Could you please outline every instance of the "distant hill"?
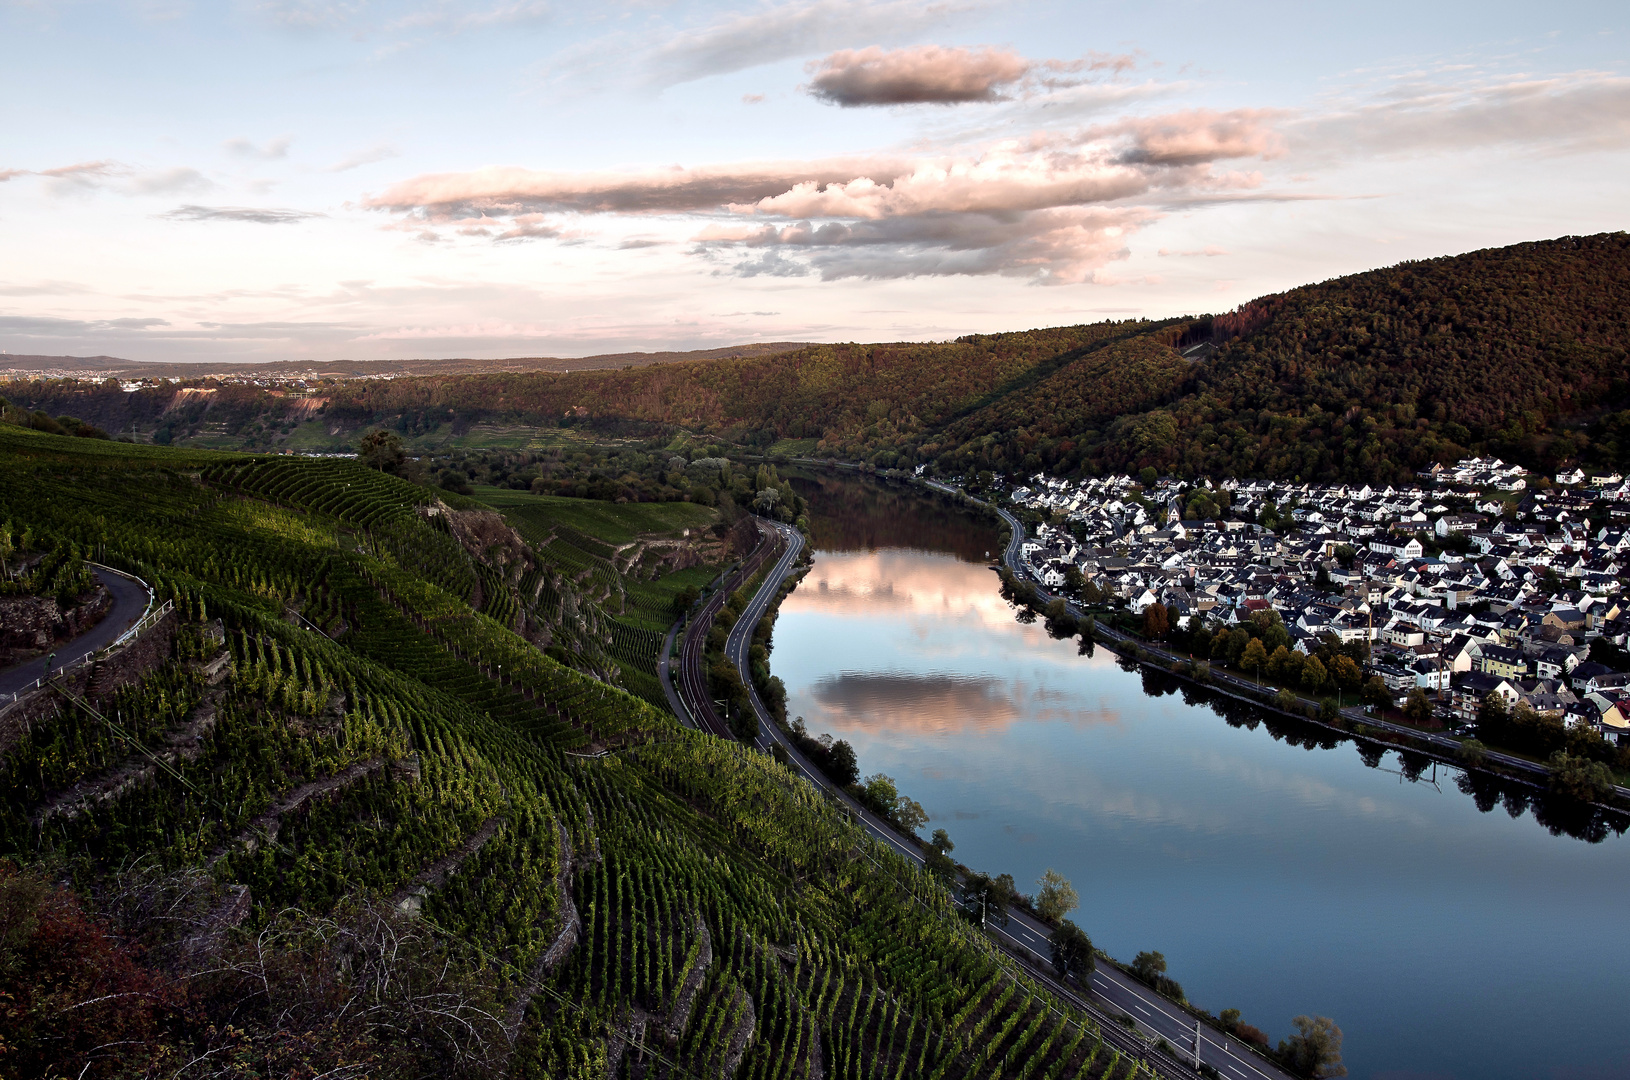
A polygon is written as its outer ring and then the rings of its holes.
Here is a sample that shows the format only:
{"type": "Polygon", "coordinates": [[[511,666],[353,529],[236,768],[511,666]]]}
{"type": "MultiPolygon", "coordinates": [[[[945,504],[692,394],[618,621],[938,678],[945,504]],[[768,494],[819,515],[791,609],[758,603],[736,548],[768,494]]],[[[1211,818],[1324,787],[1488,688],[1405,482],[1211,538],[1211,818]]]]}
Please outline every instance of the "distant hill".
{"type": "MultiPolygon", "coordinates": [[[[1630,237],[1616,233],[1538,242],[1398,265],[1262,297],[1228,313],[971,336],[946,344],[816,345],[769,353],[627,367],[606,357],[608,370],[475,372],[451,369],[421,378],[345,382],[322,391],[321,411],[336,439],[380,422],[417,436],[450,424],[583,425],[628,433],[685,430],[728,442],[868,460],[885,467],[933,462],[946,469],[1061,473],[1119,471],[1397,481],[1432,461],[1486,451],[1544,469],[1572,459],[1630,467],[1630,237]]],[[[240,388],[183,404],[173,390],[115,396],[83,386],[34,383],[5,391],[29,407],[79,415],[113,432],[197,413],[176,429],[185,439],[209,412],[228,428],[285,431],[307,403],[240,388]]]]}
{"type": "Polygon", "coordinates": [[[390,360],[294,361],[259,363],[170,363],[137,361],[102,355],[88,357],[9,354],[0,351],[0,375],[16,378],[46,374],[192,379],[208,378],[335,378],[342,379],[399,375],[473,374],[499,372],[596,370],[700,360],[771,355],[807,346],[801,342],[766,342],[688,351],[626,352],[574,358],[550,357],[521,357],[497,359],[453,358],[419,358],[390,360]]]}

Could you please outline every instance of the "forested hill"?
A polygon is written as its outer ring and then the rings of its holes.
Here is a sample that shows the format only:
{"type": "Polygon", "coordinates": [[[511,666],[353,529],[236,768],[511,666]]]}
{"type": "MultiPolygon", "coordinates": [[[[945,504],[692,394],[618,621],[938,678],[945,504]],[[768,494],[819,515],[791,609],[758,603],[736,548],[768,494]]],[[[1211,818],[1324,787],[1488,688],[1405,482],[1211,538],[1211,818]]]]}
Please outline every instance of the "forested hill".
{"type": "MultiPolygon", "coordinates": [[[[1091,472],[1155,469],[1186,474],[1398,480],[1431,461],[1487,451],[1543,469],[1569,460],[1630,466],[1630,236],[1615,233],[1531,243],[1400,265],[1294,289],[1211,317],[1110,323],[964,338],[944,344],[824,345],[782,354],[610,372],[507,374],[337,384],[319,392],[327,436],[341,441],[370,424],[385,423],[420,438],[486,421],[578,425],[629,431],[681,428],[731,442],[869,460],[886,467],[932,462],[948,470],[1091,472]]],[[[170,387],[130,394],[69,384],[15,384],[5,393],[30,407],[79,416],[114,432],[129,426],[186,438],[213,416],[222,428],[274,446],[316,403],[241,387],[186,398],[170,387]]]]}

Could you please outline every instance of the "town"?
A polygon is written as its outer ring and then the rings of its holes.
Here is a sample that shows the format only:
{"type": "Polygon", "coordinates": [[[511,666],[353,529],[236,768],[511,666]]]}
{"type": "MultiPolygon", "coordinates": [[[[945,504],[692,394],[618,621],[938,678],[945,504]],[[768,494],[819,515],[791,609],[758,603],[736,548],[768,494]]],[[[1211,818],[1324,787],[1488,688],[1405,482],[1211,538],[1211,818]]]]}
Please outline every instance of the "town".
{"type": "Polygon", "coordinates": [[[1421,690],[1439,722],[1468,732],[1488,695],[1562,720],[1569,729],[1586,725],[1610,741],[1630,744],[1630,674],[1617,670],[1630,629],[1621,579],[1630,565],[1630,486],[1622,476],[1572,470],[1544,479],[1493,458],[1475,458],[1421,472],[1416,485],[1404,488],[1235,480],[1187,482],[1150,474],[1069,481],[1038,475],[1008,493],[1014,509],[1035,522],[1021,549],[1024,571],[1042,586],[1083,601],[1109,603],[1139,615],[1162,604],[1180,627],[1230,628],[1249,622],[1257,612],[1277,612],[1294,651],[1310,658],[1324,643],[1358,644],[1366,679],[1379,678],[1400,709],[1421,690]]]}

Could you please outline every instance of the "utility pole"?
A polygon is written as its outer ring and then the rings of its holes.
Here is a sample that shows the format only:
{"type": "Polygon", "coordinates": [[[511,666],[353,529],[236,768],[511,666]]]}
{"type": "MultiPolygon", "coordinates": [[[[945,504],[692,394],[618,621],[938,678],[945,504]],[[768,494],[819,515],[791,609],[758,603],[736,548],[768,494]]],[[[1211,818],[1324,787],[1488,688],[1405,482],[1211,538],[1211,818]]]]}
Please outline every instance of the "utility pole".
{"type": "Polygon", "coordinates": [[[1198,1072],[1201,1066],[1201,1026],[1200,1022],[1197,1018],[1195,1022],[1194,1043],[1194,1068],[1198,1072]]]}

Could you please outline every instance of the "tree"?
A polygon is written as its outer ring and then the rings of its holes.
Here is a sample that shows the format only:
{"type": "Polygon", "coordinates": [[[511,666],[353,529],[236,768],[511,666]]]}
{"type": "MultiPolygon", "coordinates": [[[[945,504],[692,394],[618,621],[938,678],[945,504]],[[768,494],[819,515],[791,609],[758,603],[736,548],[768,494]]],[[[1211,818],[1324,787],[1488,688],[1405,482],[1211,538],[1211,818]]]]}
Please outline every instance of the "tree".
{"type": "Polygon", "coordinates": [[[1093,946],[1088,935],[1071,921],[1065,918],[1050,937],[1051,962],[1059,978],[1072,978],[1082,982],[1089,977],[1095,966],[1093,946]]]}
{"type": "Polygon", "coordinates": [[[1303,686],[1310,691],[1316,692],[1324,686],[1328,680],[1326,668],[1317,656],[1311,656],[1304,662],[1301,679],[1303,686]]]}
{"type": "Polygon", "coordinates": [[[1569,797],[1583,801],[1600,801],[1612,794],[1615,784],[1615,779],[1611,770],[1603,763],[1571,755],[1564,751],[1557,751],[1549,760],[1551,771],[1550,783],[1553,790],[1569,797]]]}
{"type": "Polygon", "coordinates": [[[827,772],[831,779],[841,787],[848,787],[854,784],[858,776],[858,762],[852,746],[845,740],[837,740],[832,744],[827,756],[827,772]]]}
{"type": "Polygon", "coordinates": [[[405,462],[405,454],[400,437],[395,432],[384,429],[375,429],[364,436],[358,446],[358,458],[362,464],[383,472],[399,473],[405,462]]]}
{"type": "Polygon", "coordinates": [[[891,814],[899,795],[895,780],[885,774],[878,773],[865,778],[863,782],[863,799],[875,813],[887,816],[891,814]]]}
{"type": "Polygon", "coordinates": [[[1503,735],[1510,720],[1510,714],[1506,701],[1497,691],[1485,696],[1479,706],[1476,722],[1479,735],[1487,742],[1504,743],[1503,735]]]}
{"type": "Polygon", "coordinates": [[[682,616],[692,608],[700,598],[700,590],[694,585],[689,585],[675,593],[670,604],[671,610],[674,614],[682,616]]]}
{"type": "Polygon", "coordinates": [[[1377,676],[1372,676],[1362,687],[1362,700],[1367,704],[1374,706],[1381,706],[1387,704],[1391,699],[1390,691],[1384,680],[1377,676]]]}
{"type": "Polygon", "coordinates": [[[1146,983],[1152,985],[1157,978],[1165,974],[1167,970],[1167,963],[1162,953],[1155,951],[1145,951],[1137,954],[1132,965],[1132,971],[1135,976],[1146,983]]]}
{"type": "Polygon", "coordinates": [[[1292,1020],[1298,1032],[1279,1045],[1279,1056],[1293,1071],[1312,1080],[1324,1080],[1349,1075],[1341,1060],[1342,1032],[1332,1019],[1325,1017],[1311,1018],[1302,1014],[1292,1020]]]}
{"type": "Polygon", "coordinates": [[[934,831],[930,840],[930,846],[937,854],[947,855],[954,850],[955,845],[944,828],[939,828],[934,831]]]}
{"type": "Polygon", "coordinates": [[[1046,921],[1056,922],[1079,906],[1079,897],[1066,877],[1050,867],[1037,882],[1039,887],[1035,905],[1038,914],[1046,921]]]}
{"type": "Polygon", "coordinates": [[[1000,881],[981,873],[968,875],[963,886],[962,901],[965,913],[984,928],[993,923],[1004,926],[1009,922],[1007,909],[1011,893],[1000,881]]]}
{"type": "Polygon", "coordinates": [[[929,818],[921,804],[904,795],[898,795],[888,816],[895,825],[907,833],[915,833],[928,823],[929,818]]]}
{"type": "Polygon", "coordinates": [[[1358,686],[1362,680],[1362,672],[1360,668],[1349,656],[1340,655],[1333,658],[1330,668],[1330,673],[1338,685],[1345,690],[1350,690],[1358,686]]]}
{"type": "Polygon", "coordinates": [[[1405,716],[1414,723],[1425,724],[1431,720],[1433,709],[1432,702],[1424,689],[1418,686],[1410,691],[1403,709],[1405,716]]]}
{"type": "Polygon", "coordinates": [[[1145,609],[1143,616],[1143,624],[1144,636],[1151,640],[1156,640],[1164,636],[1169,628],[1167,609],[1159,603],[1151,603],[1145,609]]]}
{"type": "Polygon", "coordinates": [[[1268,656],[1260,639],[1253,637],[1241,656],[1241,666],[1256,673],[1259,679],[1262,668],[1268,664],[1268,656]]]}

